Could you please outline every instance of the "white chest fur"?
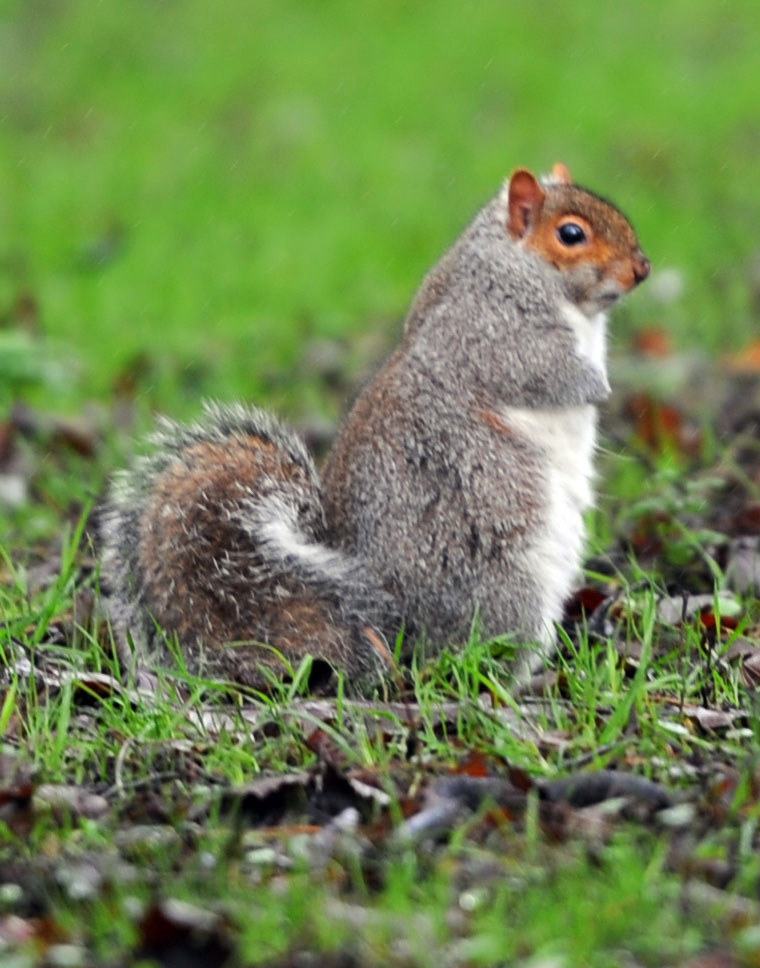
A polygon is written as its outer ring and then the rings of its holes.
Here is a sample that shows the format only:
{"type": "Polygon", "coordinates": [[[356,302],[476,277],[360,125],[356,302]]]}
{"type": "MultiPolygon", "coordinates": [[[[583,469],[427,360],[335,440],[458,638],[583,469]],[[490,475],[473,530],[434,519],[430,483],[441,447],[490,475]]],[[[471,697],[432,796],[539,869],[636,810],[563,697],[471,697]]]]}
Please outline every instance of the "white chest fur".
{"type": "Polygon", "coordinates": [[[542,640],[549,645],[555,638],[554,624],[561,619],[564,603],[577,576],[582,556],[585,537],[584,513],[592,504],[593,455],[596,435],[596,410],[591,404],[577,407],[537,409],[507,408],[502,411],[503,418],[512,431],[525,437],[542,454],[542,463],[545,468],[543,513],[530,550],[532,570],[539,582],[542,600],[541,614],[542,640]]]}
{"type": "MultiPolygon", "coordinates": [[[[544,644],[551,645],[555,638],[554,624],[561,619],[564,603],[578,574],[584,549],[585,533],[584,513],[593,503],[593,459],[596,440],[597,411],[592,404],[572,407],[532,408],[507,407],[502,412],[503,418],[512,431],[524,436],[542,455],[541,463],[545,468],[545,504],[541,525],[537,530],[531,551],[533,571],[538,578],[542,594],[541,622],[544,644]]],[[[606,318],[602,313],[590,319],[569,303],[563,307],[563,313],[576,336],[577,351],[606,378],[606,318]]]]}
{"type": "Polygon", "coordinates": [[[608,390],[610,389],[607,380],[606,357],[606,342],[607,320],[605,313],[600,313],[590,318],[570,302],[565,302],[561,308],[562,314],[576,336],[576,345],[578,353],[596,368],[604,378],[608,390]]]}

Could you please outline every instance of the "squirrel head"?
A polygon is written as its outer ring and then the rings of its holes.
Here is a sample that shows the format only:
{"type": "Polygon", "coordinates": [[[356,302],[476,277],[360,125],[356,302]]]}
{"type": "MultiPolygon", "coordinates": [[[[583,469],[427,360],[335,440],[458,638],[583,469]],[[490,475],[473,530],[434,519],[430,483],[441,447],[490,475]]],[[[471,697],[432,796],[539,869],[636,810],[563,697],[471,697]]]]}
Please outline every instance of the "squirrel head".
{"type": "Polygon", "coordinates": [[[641,248],[634,230],[625,216],[608,201],[573,183],[568,167],[556,163],[551,174],[539,180],[527,169],[516,170],[505,186],[502,196],[507,212],[507,231],[516,243],[533,252],[559,271],[569,299],[589,317],[606,309],[648,276],[651,264],[641,248]]]}

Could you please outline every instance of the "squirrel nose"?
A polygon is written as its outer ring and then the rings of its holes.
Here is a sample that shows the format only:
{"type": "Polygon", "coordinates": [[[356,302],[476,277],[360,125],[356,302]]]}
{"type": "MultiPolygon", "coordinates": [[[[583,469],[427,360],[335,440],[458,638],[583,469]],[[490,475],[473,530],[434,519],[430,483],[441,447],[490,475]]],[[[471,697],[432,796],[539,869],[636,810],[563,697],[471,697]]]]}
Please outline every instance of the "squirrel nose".
{"type": "Polygon", "coordinates": [[[640,283],[646,279],[650,273],[651,267],[650,260],[642,254],[633,262],[633,273],[636,284],[640,283]]]}

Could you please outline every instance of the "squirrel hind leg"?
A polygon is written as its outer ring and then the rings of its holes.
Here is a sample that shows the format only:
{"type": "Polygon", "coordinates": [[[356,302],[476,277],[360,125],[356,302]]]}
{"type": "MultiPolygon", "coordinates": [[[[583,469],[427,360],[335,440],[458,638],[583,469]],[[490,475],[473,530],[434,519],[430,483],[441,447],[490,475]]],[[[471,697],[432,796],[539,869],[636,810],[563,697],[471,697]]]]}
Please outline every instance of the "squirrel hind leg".
{"type": "Polygon", "coordinates": [[[337,604],[319,595],[296,595],[268,613],[267,639],[275,647],[271,648],[254,643],[232,650],[243,665],[237,678],[243,681],[249,676],[259,677],[263,666],[280,678],[290,676],[308,654],[313,659],[308,684],[311,692],[329,693],[335,691],[340,673],[344,676],[344,687],[349,694],[364,694],[385,681],[399,676],[394,661],[380,633],[357,615],[344,616],[337,604]]]}
{"type": "MultiPolygon", "coordinates": [[[[278,681],[287,682],[294,676],[308,655],[311,659],[306,687],[311,694],[334,695],[342,674],[346,695],[366,695],[391,678],[398,679],[398,671],[380,633],[357,619],[346,619],[329,601],[293,595],[270,607],[262,605],[257,613],[255,632],[247,628],[247,634],[236,640],[217,642],[207,639],[183,640],[185,662],[190,674],[203,678],[229,681],[258,690],[266,690],[278,681]]],[[[152,665],[160,666],[170,658],[168,649],[164,654],[155,638],[152,665]]]]}

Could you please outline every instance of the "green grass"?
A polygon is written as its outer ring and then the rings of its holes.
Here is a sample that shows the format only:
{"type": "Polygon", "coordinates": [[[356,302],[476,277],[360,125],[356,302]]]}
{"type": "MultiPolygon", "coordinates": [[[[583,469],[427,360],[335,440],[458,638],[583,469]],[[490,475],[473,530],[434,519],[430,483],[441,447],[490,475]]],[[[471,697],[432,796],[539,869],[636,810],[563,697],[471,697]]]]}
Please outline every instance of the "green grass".
{"type": "Polygon", "coordinates": [[[356,339],[379,333],[388,340],[423,273],[510,170],[524,164],[540,170],[563,158],[580,180],[611,196],[631,215],[656,268],[676,266],[686,279],[685,297],[665,314],[642,292],[619,319],[616,341],[625,342],[627,329],[652,322],[665,326],[682,343],[716,351],[743,343],[755,330],[747,263],[755,254],[760,195],[753,166],[758,147],[755,73],[760,27],[753,2],[644,2],[634,7],[583,3],[537,7],[524,4],[267,3],[137,2],[129,7],[79,0],[52,6],[36,0],[8,0],[3,17],[0,143],[0,307],[13,317],[20,298],[32,296],[51,344],[77,361],[51,398],[70,408],[93,395],[108,396],[115,378],[138,354],[147,357],[148,372],[140,390],[147,402],[175,412],[194,413],[199,392],[259,399],[269,395],[292,410],[327,402],[296,367],[304,341],[318,337],[356,339]]]}
{"type": "MultiPolygon", "coordinates": [[[[383,836],[361,862],[336,854],[316,874],[306,857],[311,836],[245,830],[220,814],[219,792],[265,773],[310,769],[318,758],[306,738],[320,722],[295,716],[305,674],[261,704],[269,729],[247,727],[240,695],[171,670],[155,702],[136,701],[129,680],[119,689],[73,679],[61,685],[27,676],[22,658],[45,670],[87,670],[119,677],[109,636],[83,589],[97,597],[97,573],[81,528],[108,475],[134,445],[115,425],[125,400],[132,411],[129,434],[147,427],[156,408],[179,418],[197,415],[202,396],[255,400],[297,417],[312,412],[336,418],[356,381],[391,344],[420,277],[515,166],[545,170],[558,160],[629,214],[656,269],[676,268],[685,282],[684,294],[668,305],[656,299],[656,277],[615,314],[612,353],[622,360],[635,331],[655,327],[673,336],[676,358],[700,355],[709,367],[756,338],[759,190],[757,76],[760,24],[754,0],[643,0],[638,5],[421,2],[136,0],[128,5],[86,0],[7,0],[0,10],[0,456],[5,419],[21,401],[57,417],[94,408],[93,454],[76,453],[45,420],[13,441],[29,493],[20,507],[0,510],[0,663],[10,669],[0,686],[0,743],[15,767],[34,771],[34,783],[69,784],[106,794],[111,809],[103,820],[37,806],[29,816],[0,803],[0,915],[47,916],[66,940],[101,963],[129,964],[142,936],[141,919],[157,898],[178,897],[219,913],[234,941],[236,965],[287,959],[296,940],[343,965],[674,966],[693,952],[725,942],[744,966],[757,963],[757,938],[733,904],[757,893],[756,706],[736,667],[720,660],[731,640],[757,640],[759,602],[747,595],[738,628],[710,642],[696,621],[674,630],[656,619],[657,599],[679,581],[708,590],[723,583],[714,518],[728,466],[750,478],[732,445],[713,432],[710,394],[696,408],[703,440],[698,460],[674,448],[653,452],[631,433],[601,455],[600,507],[591,517],[593,564],[620,593],[619,636],[639,650],[634,662],[588,633],[566,637],[545,697],[531,707],[516,701],[504,660],[508,645],[474,641],[466,653],[418,663],[409,676],[420,719],[413,729],[388,712],[367,721],[342,701],[326,733],[345,767],[373,770],[392,795],[391,824],[400,824],[405,797],[476,750],[539,777],[561,776],[581,765],[628,768],[684,789],[704,786],[692,832],[613,821],[610,836],[583,831],[555,844],[542,829],[535,802],[525,817],[494,827],[482,813],[463,820],[445,844],[395,848],[383,836]],[[731,892],[694,897],[680,849],[702,869],[724,863],[733,873],[731,892]],[[739,728],[711,736],[679,704],[746,711],[739,728]],[[79,897],[64,878],[92,861],[103,877],[97,890],[79,897]],[[340,378],[336,381],[311,362],[321,340],[339,343],[340,378]],[[204,702],[233,715],[234,729],[209,731],[192,714],[204,702]],[[637,553],[635,535],[643,529],[663,542],[657,559],[637,553]],[[158,833],[125,847],[122,838],[142,822],[158,833]],[[41,582],[33,567],[41,562],[56,574],[41,582]],[[734,779],[726,794],[716,762],[734,779]],[[445,703],[458,712],[440,725],[445,703]]],[[[668,361],[646,360],[630,380],[678,396],[682,387],[668,361]]],[[[18,968],[42,964],[44,944],[38,937],[6,954],[18,968]]],[[[14,785],[0,759],[0,790],[14,785]]]]}
{"type": "MultiPolygon", "coordinates": [[[[680,764],[735,763],[740,771],[733,800],[711,829],[676,835],[618,822],[603,836],[597,819],[557,844],[540,831],[536,813],[493,826],[486,812],[460,820],[447,846],[397,844],[387,832],[362,862],[338,851],[315,867],[310,836],[292,828],[255,830],[216,812],[220,792],[264,774],[312,767],[316,757],[306,738],[319,721],[299,723],[287,712],[300,697],[286,686],[264,706],[277,730],[249,729],[235,714],[241,696],[174,670],[163,681],[163,693],[150,701],[136,702],[128,679],[121,690],[98,691],[87,672],[119,674],[99,624],[81,627],[68,645],[57,644],[49,617],[67,614],[73,588],[65,577],[42,597],[18,595],[20,629],[34,619],[47,634],[20,636],[26,650],[48,679],[25,679],[14,666],[0,715],[5,750],[35,773],[35,783],[60,783],[103,792],[112,811],[97,820],[34,806],[32,830],[14,813],[3,816],[0,871],[37,871],[31,884],[21,877],[23,900],[0,894],[0,910],[25,914],[35,898],[67,943],[100,959],[128,958],[145,940],[144,916],[159,899],[176,898],[221,917],[234,941],[235,964],[272,964],[297,948],[356,958],[357,964],[434,966],[455,951],[457,965],[530,964],[551,957],[567,968],[673,964],[728,934],[734,947],[756,957],[756,944],[736,927],[730,896],[692,899],[683,870],[672,868],[680,848],[694,865],[700,856],[735,863],[738,891],[752,895],[759,872],[753,843],[758,812],[746,737],[717,740],[686,727],[662,703],[665,694],[674,702],[703,703],[706,674],[714,681],[716,708],[738,697],[728,669],[706,671],[696,626],[685,631],[694,641],[685,650],[661,651],[668,632],[654,619],[655,589],[630,592],[627,640],[644,646],[638,671],[626,673],[610,643],[568,638],[557,667],[562,676],[536,710],[514,700],[500,645],[472,643],[465,653],[422,664],[411,680],[422,718],[411,734],[406,719],[378,712],[375,729],[339,700],[336,722],[323,728],[344,768],[369,770],[392,795],[397,824],[408,792],[433,772],[444,773],[474,749],[537,776],[563,776],[582,760],[593,767],[629,763],[673,786],[669,771],[680,764]],[[542,733],[563,733],[564,746],[544,751],[498,716],[499,708],[516,711],[518,720],[542,733]],[[232,713],[232,726],[222,733],[199,724],[193,715],[200,707],[232,713]],[[80,679],[57,687],[50,678],[55,670],[81,670],[80,679]],[[459,710],[442,731],[439,711],[454,703],[459,710]],[[88,889],[87,870],[98,871],[97,890],[88,889]]],[[[39,943],[28,946],[18,965],[37,965],[39,943]]],[[[4,635],[9,663],[15,651],[10,630],[4,635]]],[[[64,558],[69,561],[78,542],[71,539],[64,558]]]]}

